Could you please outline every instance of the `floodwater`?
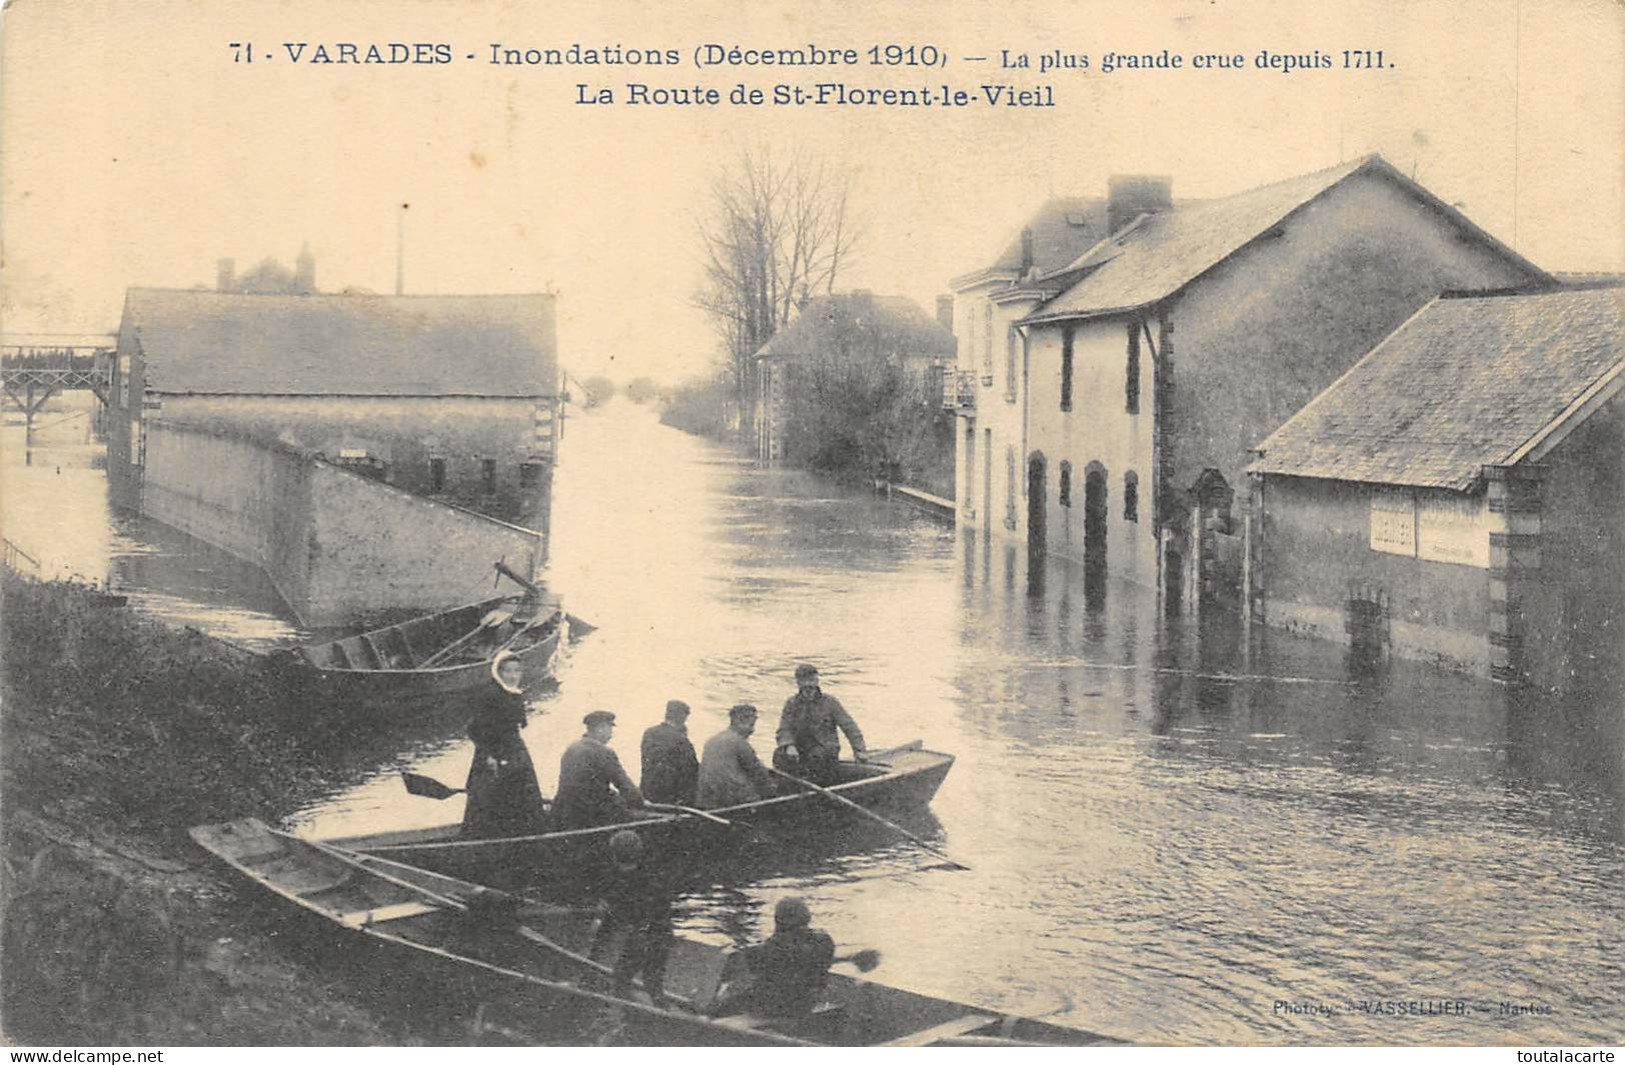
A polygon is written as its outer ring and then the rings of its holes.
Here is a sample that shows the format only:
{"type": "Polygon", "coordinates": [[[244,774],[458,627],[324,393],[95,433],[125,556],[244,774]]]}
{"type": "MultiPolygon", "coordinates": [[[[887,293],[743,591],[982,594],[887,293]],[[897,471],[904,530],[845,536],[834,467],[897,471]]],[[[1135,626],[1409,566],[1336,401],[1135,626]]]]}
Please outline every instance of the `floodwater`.
{"type": "MultiPolygon", "coordinates": [[[[547,790],[586,710],[609,707],[621,718],[614,744],[635,776],[638,737],[672,696],[689,701],[696,744],[725,725],[727,705],[750,700],[764,709],[757,745],[764,754],[795,663],[813,660],[877,748],[916,738],[959,759],[921,828],[972,870],[952,872],[918,850],[865,833],[860,853],[832,854],[780,840],[787,857],[769,880],[743,880],[740,868],[718,869],[717,884],[681,900],[684,929],[718,941],[765,935],[775,899],[800,893],[843,948],[878,947],[885,981],[1153,1043],[1589,1044],[1618,1042],[1625,1028],[1625,787],[1618,696],[1549,703],[1402,662],[1375,673],[1350,666],[1336,647],[1275,636],[1248,648],[1233,624],[1159,623],[1148,593],[1128,585],[1091,583],[1060,561],[1029,573],[1020,552],[968,538],[903,507],[785,471],[768,471],[658,424],[649,412],[621,401],[567,422],[547,583],[598,630],[572,647],[556,690],[537,698],[526,734],[547,790]]],[[[327,835],[429,824],[460,816],[460,803],[407,797],[394,771],[409,767],[460,784],[470,755],[456,713],[403,728],[399,744],[326,799],[287,818],[298,830],[327,835]]],[[[167,557],[151,529],[101,517],[76,494],[29,487],[47,474],[6,466],[6,535],[21,544],[47,520],[102,529],[97,549],[117,559],[167,557]],[[14,516],[16,498],[39,509],[14,516]]],[[[273,640],[275,619],[213,561],[169,568],[214,597],[210,610],[273,640]]],[[[163,576],[149,570],[142,595],[160,596],[163,576]]]]}

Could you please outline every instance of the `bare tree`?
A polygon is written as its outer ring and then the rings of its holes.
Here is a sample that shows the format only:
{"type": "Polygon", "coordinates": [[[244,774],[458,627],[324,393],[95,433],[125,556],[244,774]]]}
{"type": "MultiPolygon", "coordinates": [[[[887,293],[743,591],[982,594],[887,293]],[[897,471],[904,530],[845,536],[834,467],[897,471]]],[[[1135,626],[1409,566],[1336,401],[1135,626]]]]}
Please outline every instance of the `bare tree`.
{"type": "Polygon", "coordinates": [[[859,235],[850,213],[851,175],[798,152],[782,163],[764,149],[746,150],[712,183],[708,205],[698,227],[705,277],[694,302],[710,316],[727,355],[726,369],[740,405],[749,401],[752,357],[792,317],[797,305],[814,296],[833,292],[840,271],[848,265],[859,235]]]}

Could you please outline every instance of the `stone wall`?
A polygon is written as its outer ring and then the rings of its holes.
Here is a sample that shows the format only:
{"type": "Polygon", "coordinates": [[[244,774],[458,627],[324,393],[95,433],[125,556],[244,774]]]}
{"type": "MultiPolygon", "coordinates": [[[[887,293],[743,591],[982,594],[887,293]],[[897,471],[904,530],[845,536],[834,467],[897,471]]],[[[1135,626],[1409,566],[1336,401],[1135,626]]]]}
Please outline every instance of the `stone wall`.
{"type": "Polygon", "coordinates": [[[346,624],[381,610],[434,610],[470,601],[473,589],[499,558],[520,573],[532,573],[542,559],[542,534],[391,487],[284,446],[271,445],[235,434],[149,420],[141,501],[145,514],[262,568],[299,620],[313,628],[346,624]]]}
{"type": "Polygon", "coordinates": [[[1347,644],[1353,602],[1371,603],[1385,635],[1385,652],[1483,676],[1489,676],[1489,573],[1479,566],[1425,560],[1370,549],[1370,485],[1270,475],[1262,483],[1261,515],[1253,514],[1254,557],[1252,579],[1262,620],[1270,626],[1347,644]]]}

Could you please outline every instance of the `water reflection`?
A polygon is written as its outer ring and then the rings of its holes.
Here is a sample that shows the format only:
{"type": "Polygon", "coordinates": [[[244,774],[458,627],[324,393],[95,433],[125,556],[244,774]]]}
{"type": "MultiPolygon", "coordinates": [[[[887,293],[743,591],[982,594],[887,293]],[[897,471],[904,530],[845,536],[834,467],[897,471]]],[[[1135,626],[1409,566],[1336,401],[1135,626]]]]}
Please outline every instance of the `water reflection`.
{"type": "MultiPolygon", "coordinates": [[[[1359,669],[1338,648],[1276,634],[1247,634],[1226,619],[1162,620],[1153,593],[1051,559],[1031,567],[1017,546],[954,533],[918,513],[791,472],[766,470],[659,425],[647,411],[621,403],[570,422],[557,481],[549,584],[599,630],[571,649],[557,689],[536,697],[526,734],[546,790],[586,711],[606,706],[620,715],[615,745],[635,776],[637,739],[672,696],[689,701],[696,744],[726,725],[726,707],[744,699],[763,707],[762,751],[798,660],[813,660],[876,747],[918,738],[959,757],[924,826],[974,869],[951,873],[911,848],[865,829],[834,846],[819,834],[763,839],[682,900],[686,928],[732,943],[763,935],[776,898],[801,893],[842,947],[880,947],[887,981],[1016,1010],[1060,1010],[1058,1019],[1153,1043],[1605,1043],[1625,1027],[1616,988],[1625,985],[1625,773],[1617,699],[1546,701],[1403,663],[1359,669]],[[1279,1013],[1275,1001],[1345,1002],[1460,998],[1492,1012],[1424,1017],[1279,1013]],[[1500,1001],[1550,1004],[1550,1016],[1496,1016],[1500,1001]]],[[[458,819],[461,804],[406,797],[394,770],[407,767],[460,783],[470,757],[455,710],[417,724],[380,729],[324,762],[336,791],[289,822],[325,835],[458,819]]]]}

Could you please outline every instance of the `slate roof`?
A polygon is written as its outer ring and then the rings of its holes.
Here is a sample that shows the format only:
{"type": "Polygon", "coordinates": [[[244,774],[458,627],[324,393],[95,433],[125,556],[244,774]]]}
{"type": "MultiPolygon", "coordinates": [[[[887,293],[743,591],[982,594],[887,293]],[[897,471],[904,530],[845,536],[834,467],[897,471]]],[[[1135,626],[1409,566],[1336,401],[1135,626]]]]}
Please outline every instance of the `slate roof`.
{"type": "Polygon", "coordinates": [[[956,353],[956,338],[912,299],[859,291],[822,297],[811,302],[794,321],[774,335],[756,354],[755,358],[794,357],[831,349],[843,329],[875,330],[889,348],[884,354],[903,356],[940,356],[951,359],[956,353]]]}
{"type": "Polygon", "coordinates": [[[1440,298],[1427,305],[1260,445],[1262,456],[1249,467],[1250,472],[1463,490],[1473,487],[1484,465],[1502,465],[1611,375],[1617,382],[1625,356],[1625,288],[1556,291],[1538,294],[1440,298]]]}
{"type": "Polygon", "coordinates": [[[556,394],[557,361],[553,296],[545,295],[456,295],[422,296],[330,295],[245,295],[196,290],[129,289],[120,330],[121,348],[138,329],[148,388],[169,393],[232,394],[522,397],[556,394]]]}
{"type": "Polygon", "coordinates": [[[1543,272],[1500,245],[1458,213],[1409,180],[1375,154],[1219,199],[1181,204],[1141,218],[1056,273],[1069,286],[1034,311],[1025,321],[1084,317],[1138,308],[1168,297],[1262,235],[1279,226],[1283,220],[1341,182],[1361,172],[1380,173],[1426,198],[1462,226],[1528,267],[1532,281],[1548,279],[1543,272]]]}

